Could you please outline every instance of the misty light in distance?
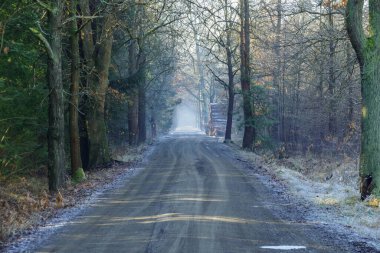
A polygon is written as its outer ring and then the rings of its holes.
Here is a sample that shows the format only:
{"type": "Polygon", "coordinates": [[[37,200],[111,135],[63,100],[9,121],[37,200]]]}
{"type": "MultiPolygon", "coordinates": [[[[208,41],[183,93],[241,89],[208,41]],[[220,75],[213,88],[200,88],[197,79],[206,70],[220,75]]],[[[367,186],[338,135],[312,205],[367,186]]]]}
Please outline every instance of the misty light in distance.
{"type": "Polygon", "coordinates": [[[173,128],[174,132],[200,132],[198,120],[198,116],[196,104],[192,103],[188,101],[184,101],[176,107],[174,117],[173,123],[173,128]]]}

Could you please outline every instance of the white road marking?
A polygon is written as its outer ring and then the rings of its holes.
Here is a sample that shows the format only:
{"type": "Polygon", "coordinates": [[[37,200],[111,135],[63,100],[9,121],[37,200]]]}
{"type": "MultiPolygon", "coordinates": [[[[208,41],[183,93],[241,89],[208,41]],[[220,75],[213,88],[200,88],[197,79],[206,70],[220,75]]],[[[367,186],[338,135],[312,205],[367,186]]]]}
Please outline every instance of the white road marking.
{"type": "Polygon", "coordinates": [[[287,250],[302,249],[306,249],[306,247],[304,246],[294,246],[286,245],[282,245],[280,246],[261,246],[260,248],[264,249],[268,249],[283,250],[287,250]]]}

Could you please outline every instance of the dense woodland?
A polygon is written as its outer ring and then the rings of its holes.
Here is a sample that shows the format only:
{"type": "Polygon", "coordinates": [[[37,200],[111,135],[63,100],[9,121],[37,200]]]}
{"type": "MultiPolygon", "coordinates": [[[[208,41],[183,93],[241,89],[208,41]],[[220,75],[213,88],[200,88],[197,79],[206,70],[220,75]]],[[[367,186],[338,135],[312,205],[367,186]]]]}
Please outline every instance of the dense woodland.
{"type": "Polygon", "coordinates": [[[154,0],[150,1],[130,0],[71,0],[63,1],[1,0],[0,8],[0,180],[4,182],[18,176],[47,174],[50,191],[54,192],[63,187],[68,176],[75,180],[83,180],[85,171],[112,163],[114,151],[127,145],[134,146],[149,142],[172,129],[174,112],[177,105],[189,101],[196,108],[199,127],[208,133],[209,103],[225,104],[226,121],[225,142],[241,143],[242,148],[254,151],[262,149],[271,150],[279,159],[295,154],[311,153],[317,156],[360,156],[361,195],[363,199],[371,193],[380,194],[380,127],[379,86],[380,52],[380,2],[375,0],[310,0],[296,1],[282,0],[196,1],[154,0]]]}

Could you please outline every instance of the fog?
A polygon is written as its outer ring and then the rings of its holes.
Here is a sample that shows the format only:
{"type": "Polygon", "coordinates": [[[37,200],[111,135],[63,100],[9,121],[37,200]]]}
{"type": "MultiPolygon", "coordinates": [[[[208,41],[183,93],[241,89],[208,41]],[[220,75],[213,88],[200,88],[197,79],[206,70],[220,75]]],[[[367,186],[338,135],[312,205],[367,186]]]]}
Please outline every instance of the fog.
{"type": "Polygon", "coordinates": [[[194,103],[190,101],[184,101],[176,107],[174,117],[174,124],[173,130],[178,132],[179,131],[181,132],[186,131],[199,131],[198,111],[197,108],[196,103],[194,103]]]}

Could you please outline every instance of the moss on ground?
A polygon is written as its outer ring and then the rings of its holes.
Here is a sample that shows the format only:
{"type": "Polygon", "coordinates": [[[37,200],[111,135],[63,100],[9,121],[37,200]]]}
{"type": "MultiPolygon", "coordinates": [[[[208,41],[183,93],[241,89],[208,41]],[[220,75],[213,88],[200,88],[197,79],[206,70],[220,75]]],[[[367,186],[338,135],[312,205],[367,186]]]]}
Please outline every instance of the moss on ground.
{"type": "Polygon", "coordinates": [[[84,171],[83,168],[78,168],[73,175],[72,178],[73,183],[79,183],[84,181],[85,179],[86,181],[86,176],[84,171]]]}

